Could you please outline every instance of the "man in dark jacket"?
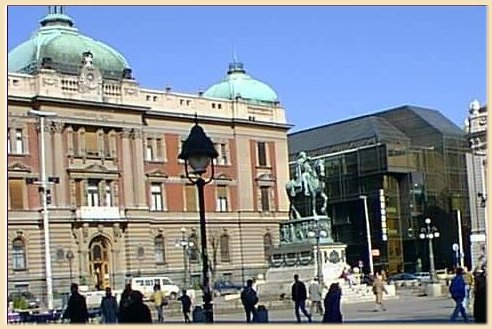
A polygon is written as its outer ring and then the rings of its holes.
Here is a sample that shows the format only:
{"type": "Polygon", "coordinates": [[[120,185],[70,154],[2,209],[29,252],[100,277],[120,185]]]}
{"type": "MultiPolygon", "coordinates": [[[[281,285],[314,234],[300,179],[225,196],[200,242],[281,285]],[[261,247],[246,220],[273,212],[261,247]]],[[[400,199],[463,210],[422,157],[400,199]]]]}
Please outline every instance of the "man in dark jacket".
{"type": "Polygon", "coordinates": [[[152,318],[150,310],[148,306],[143,303],[143,296],[141,292],[137,290],[132,290],[129,295],[129,304],[128,306],[120,317],[120,323],[152,323],[152,318]]]}
{"type": "Polygon", "coordinates": [[[87,323],[89,317],[88,314],[86,302],[85,297],[78,293],[78,286],[76,283],[72,283],[70,288],[71,294],[68,301],[67,306],[63,314],[63,319],[70,319],[70,323],[87,323]]]}
{"type": "Polygon", "coordinates": [[[465,282],[463,276],[463,268],[457,268],[455,277],[452,280],[449,289],[451,296],[455,302],[455,308],[451,316],[450,321],[455,322],[459,312],[461,314],[465,322],[468,322],[468,317],[465,309],[463,306],[463,301],[466,295],[465,282]]]}
{"type": "Polygon", "coordinates": [[[182,312],[184,317],[185,323],[190,323],[191,321],[189,316],[191,309],[191,307],[192,303],[190,298],[187,294],[187,290],[185,289],[182,290],[182,294],[178,299],[178,301],[180,301],[182,305],[182,312]]]}
{"type": "Polygon", "coordinates": [[[252,278],[247,280],[247,284],[246,286],[241,293],[241,299],[246,315],[246,319],[247,323],[249,323],[253,320],[254,322],[256,319],[256,310],[255,306],[258,302],[258,297],[256,292],[253,287],[253,282],[252,278]]]}
{"type": "Polygon", "coordinates": [[[305,284],[299,280],[298,274],[294,274],[294,284],[292,285],[291,292],[292,299],[295,303],[295,313],[298,323],[302,322],[301,321],[299,310],[300,309],[307,318],[309,322],[312,322],[312,318],[305,308],[305,301],[307,297],[307,293],[305,284]]]}
{"type": "Polygon", "coordinates": [[[126,309],[129,305],[130,302],[129,297],[130,293],[132,292],[131,283],[127,283],[125,286],[125,288],[122,293],[121,296],[119,304],[119,308],[118,312],[120,316],[121,315],[125,313],[126,309]]]}
{"type": "Polygon", "coordinates": [[[473,316],[476,323],[487,323],[487,308],[486,301],[487,297],[486,295],[487,291],[486,284],[486,275],[485,271],[486,269],[484,266],[476,270],[475,275],[474,282],[475,280],[474,291],[473,316]]]}

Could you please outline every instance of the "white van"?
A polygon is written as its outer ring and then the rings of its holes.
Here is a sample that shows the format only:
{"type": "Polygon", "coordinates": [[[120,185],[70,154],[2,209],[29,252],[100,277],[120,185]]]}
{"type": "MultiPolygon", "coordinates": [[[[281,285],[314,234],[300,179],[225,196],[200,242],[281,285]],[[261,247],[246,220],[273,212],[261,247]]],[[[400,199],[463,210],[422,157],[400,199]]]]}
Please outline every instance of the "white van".
{"type": "Polygon", "coordinates": [[[171,281],[168,277],[160,276],[147,276],[145,277],[136,277],[132,278],[131,282],[131,286],[133,290],[139,290],[143,294],[146,299],[150,298],[150,297],[154,290],[153,289],[155,284],[160,284],[161,290],[164,294],[172,299],[176,299],[180,292],[180,288],[171,281]]]}

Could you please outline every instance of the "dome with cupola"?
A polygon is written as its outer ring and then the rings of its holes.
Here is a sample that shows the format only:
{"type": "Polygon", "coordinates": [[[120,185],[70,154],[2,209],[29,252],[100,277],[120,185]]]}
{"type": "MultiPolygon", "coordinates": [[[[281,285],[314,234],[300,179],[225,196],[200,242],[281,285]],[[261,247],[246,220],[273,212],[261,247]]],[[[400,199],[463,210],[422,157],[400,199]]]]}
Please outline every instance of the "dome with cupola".
{"type": "Polygon", "coordinates": [[[224,80],[213,85],[204,92],[204,96],[212,98],[230,99],[231,100],[239,97],[243,100],[249,103],[265,105],[271,105],[278,102],[278,97],[276,92],[269,86],[265,83],[257,80],[246,74],[243,63],[235,61],[229,64],[229,69],[224,80]]]}
{"type": "Polygon", "coordinates": [[[82,34],[75,28],[72,18],[65,13],[62,6],[49,6],[49,13],[40,20],[40,26],[29,39],[11,50],[8,55],[8,72],[15,72],[33,74],[43,68],[49,68],[65,74],[79,74],[85,53],[91,52],[93,63],[100,71],[103,78],[117,80],[124,78],[131,78],[131,70],[126,60],[118,51],[104,43],[95,40],[82,34]]]}

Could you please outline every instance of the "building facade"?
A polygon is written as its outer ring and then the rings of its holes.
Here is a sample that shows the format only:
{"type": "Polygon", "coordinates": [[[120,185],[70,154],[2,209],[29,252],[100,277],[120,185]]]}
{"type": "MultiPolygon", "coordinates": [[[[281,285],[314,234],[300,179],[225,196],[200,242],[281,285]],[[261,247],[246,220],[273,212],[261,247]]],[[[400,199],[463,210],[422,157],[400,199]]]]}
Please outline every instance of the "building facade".
{"type": "Polygon", "coordinates": [[[473,269],[486,261],[487,241],[487,187],[486,183],[487,179],[487,145],[486,141],[487,137],[487,106],[481,106],[479,102],[475,100],[470,104],[469,115],[465,123],[465,127],[472,152],[467,155],[468,182],[470,189],[470,195],[469,195],[471,215],[471,234],[470,238],[471,244],[471,265],[473,269]]]}
{"type": "Polygon", "coordinates": [[[130,277],[156,274],[169,276],[180,285],[185,278],[184,268],[188,268],[192,283],[200,282],[201,275],[197,189],[186,179],[183,164],[178,158],[182,142],[186,139],[197,115],[200,124],[214,143],[219,155],[215,163],[215,179],[205,187],[205,202],[212,280],[229,279],[238,283],[267,270],[270,246],[278,243],[278,225],[287,218],[288,202],[283,186],[288,179],[287,131],[290,127],[275,92],[267,85],[246,75],[243,64],[233,61],[224,80],[195,95],[176,92],[168,88],[161,90],[144,89],[134,78],[126,59],[111,47],[81,34],[63,8],[54,5],[40,22],[41,26],[30,39],[13,49],[8,57],[8,291],[27,290],[40,297],[46,295],[46,264],[44,231],[48,229],[54,294],[68,292],[70,280],[93,289],[109,286],[119,290],[130,277]],[[47,191],[49,227],[44,227],[40,184],[43,160],[49,182],[47,191]],[[32,110],[52,113],[44,122],[44,135],[40,130],[40,117],[32,110]],[[180,244],[183,234],[190,243],[184,253],[180,244]],[[46,151],[40,155],[41,145],[46,151]]]}
{"type": "MultiPolygon", "coordinates": [[[[429,217],[441,233],[440,238],[434,239],[435,261],[436,268],[452,267],[454,263],[452,245],[458,242],[457,210],[461,210],[464,244],[468,246],[470,227],[470,218],[465,159],[468,149],[465,133],[437,111],[411,106],[404,106],[398,108],[289,134],[289,159],[293,162],[299,151],[306,151],[312,159],[324,159],[328,201],[330,210],[329,214],[333,221],[334,240],[347,244],[346,258],[349,264],[357,267],[361,260],[367,272],[369,262],[363,196],[367,198],[374,267],[376,271],[384,269],[391,273],[403,271],[428,270],[429,264],[427,242],[419,239],[420,230],[424,225],[425,218],[429,217]]],[[[469,255],[468,247],[464,252],[469,255]]]]}

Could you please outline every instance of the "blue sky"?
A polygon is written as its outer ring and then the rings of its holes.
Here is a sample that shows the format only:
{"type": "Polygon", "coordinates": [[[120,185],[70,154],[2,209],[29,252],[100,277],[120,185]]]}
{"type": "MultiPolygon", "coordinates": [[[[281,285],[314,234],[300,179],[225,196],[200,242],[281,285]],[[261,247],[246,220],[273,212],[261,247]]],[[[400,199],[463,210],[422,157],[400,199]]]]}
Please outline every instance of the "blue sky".
{"type": "MultiPolygon", "coordinates": [[[[291,132],[408,104],[437,109],[461,127],[466,116],[469,103],[474,99],[486,103],[486,6],[324,6],[308,7],[296,6],[268,7],[244,6],[236,7],[214,6],[69,6],[64,9],[73,19],[80,32],[115,48],[125,56],[141,86],[146,88],[163,89],[167,85],[180,92],[196,93],[200,88],[205,89],[225,76],[234,48],[238,60],[244,63],[247,73],[273,87],[286,110],[288,121],[295,126],[291,132]]],[[[38,27],[38,22],[47,12],[47,6],[8,6],[8,50],[28,39],[38,27]]]]}

